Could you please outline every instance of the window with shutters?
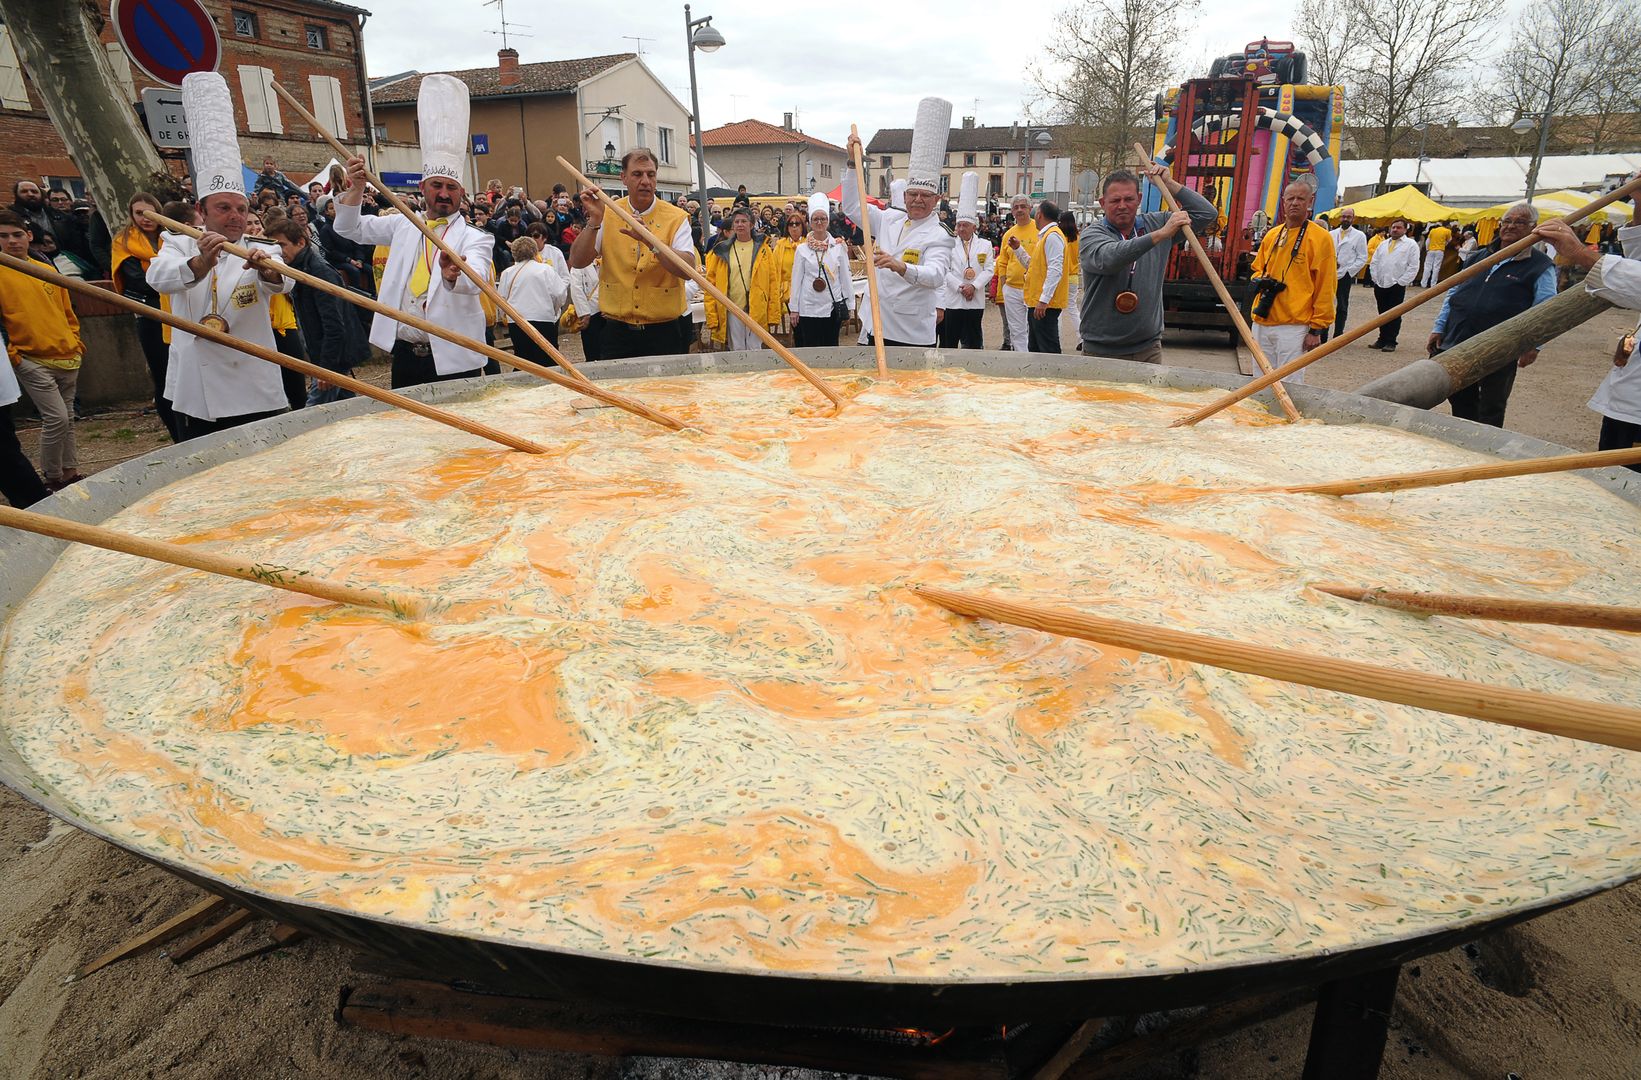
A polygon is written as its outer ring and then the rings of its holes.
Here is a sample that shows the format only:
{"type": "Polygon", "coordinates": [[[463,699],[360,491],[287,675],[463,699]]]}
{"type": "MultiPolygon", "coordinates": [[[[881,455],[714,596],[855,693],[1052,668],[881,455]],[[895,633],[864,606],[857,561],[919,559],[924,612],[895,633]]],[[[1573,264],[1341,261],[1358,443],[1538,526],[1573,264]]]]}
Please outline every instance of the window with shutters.
{"type": "Polygon", "coordinates": [[[278,98],[272,89],[274,74],[270,69],[249,65],[240,65],[237,70],[247,119],[247,126],[250,132],[283,134],[278,98]]]}
{"type": "Polygon", "coordinates": [[[326,27],[315,25],[306,25],[305,30],[307,48],[323,51],[329,48],[326,27]]]}
{"type": "Polygon", "coordinates": [[[314,115],[325,129],[340,140],[347,137],[346,115],[339,81],[336,77],[312,75],[309,80],[314,115]]]}
{"type": "Polygon", "coordinates": [[[234,34],[241,37],[254,38],[258,37],[258,20],[256,14],[246,11],[235,9],[231,12],[234,34]]]}
{"type": "Polygon", "coordinates": [[[0,24],[0,105],[7,109],[30,110],[31,107],[21,65],[12,42],[10,28],[0,24]]]}
{"type": "Polygon", "coordinates": [[[133,101],[137,99],[130,60],[123,48],[118,42],[108,42],[103,45],[111,68],[117,82],[125,93],[127,100],[133,101]]]}

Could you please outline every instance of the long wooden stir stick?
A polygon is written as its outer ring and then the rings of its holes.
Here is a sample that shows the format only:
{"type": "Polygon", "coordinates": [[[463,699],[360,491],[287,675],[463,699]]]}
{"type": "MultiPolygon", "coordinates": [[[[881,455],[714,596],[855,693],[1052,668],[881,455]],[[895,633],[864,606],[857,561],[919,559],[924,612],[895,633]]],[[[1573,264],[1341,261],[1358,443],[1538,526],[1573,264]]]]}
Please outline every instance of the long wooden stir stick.
{"type": "Polygon", "coordinates": [[[1340,598],[1420,615],[1545,624],[1634,632],[1641,632],[1641,608],[1621,606],[1394,590],[1386,588],[1335,584],[1312,584],[1310,588],[1340,598]]]}
{"type": "MultiPolygon", "coordinates": [[[[543,335],[523,317],[483,274],[477,271],[376,175],[367,169],[366,178],[389,202],[398,212],[414,223],[418,230],[497,306],[518,328],[559,365],[567,370],[582,385],[590,381],[543,335]]],[[[329,145],[344,163],[357,156],[326,130],[312,114],[276,80],[271,86],[329,145]]]]}
{"type": "Polygon", "coordinates": [[[606,211],[615,213],[635,234],[645,238],[659,258],[695,281],[705,293],[719,302],[730,316],[738,319],[781,359],[806,379],[831,401],[835,411],[842,411],[844,400],[830,385],[770,334],[767,329],[747,312],[737,306],[694,264],[681,258],[671,247],[671,237],[658,238],[641,220],[610,197],[562,156],[556,156],[557,163],[583,185],[583,190],[593,191],[606,211]]]}
{"type": "Polygon", "coordinates": [[[955,613],[1348,694],[1438,711],[1630,750],[1641,749],[1641,710],[1383,667],[1273,647],[1250,644],[1044,606],[1015,603],[988,596],[919,585],[917,594],[955,613]]]}
{"type": "MultiPolygon", "coordinates": [[[[1463,269],[1429,289],[1380,314],[1355,329],[1331,339],[1272,372],[1254,379],[1212,403],[1173,421],[1171,427],[1193,425],[1285,378],[1368,334],[1391,320],[1400,318],[1417,307],[1517,256],[1539,241],[1530,235],[1463,269]]],[[[1564,216],[1561,220],[1572,226],[1616,201],[1628,198],[1641,188],[1641,177],[1637,177],[1613,191],[1564,216]]]]}
{"type": "Polygon", "coordinates": [[[351,391],[514,449],[535,454],[546,453],[546,447],[350,376],[344,375],[241,339],[225,332],[133,300],[113,291],[61,275],[37,262],[20,260],[0,252],[0,265],[147,318],[155,320],[198,337],[351,391]]]}
{"type": "MultiPolygon", "coordinates": [[[[1273,369],[1256,340],[1250,326],[1243,317],[1239,305],[1230,294],[1213,264],[1211,257],[1192,227],[1188,223],[1181,230],[1239,334],[1262,373],[1270,373],[1273,369]]],[[[1292,422],[1303,419],[1282,384],[1278,381],[1272,389],[1283,411],[1292,422]]],[[[1181,210],[1180,204],[1164,182],[1157,185],[1164,206],[1171,212],[1181,210]]],[[[1142,163],[1151,164],[1153,160],[1140,143],[1134,143],[1134,149],[1142,163]]]]}
{"type": "MultiPolygon", "coordinates": [[[[371,298],[305,273],[279,261],[269,265],[293,280],[339,297],[356,305],[397,320],[432,336],[436,336],[563,387],[599,400],[673,430],[685,428],[684,423],[633,399],[615,393],[589,381],[577,381],[552,369],[515,356],[488,344],[465,336],[421,317],[391,307],[371,298]]],[[[145,211],[148,217],[168,229],[197,239],[203,235],[202,231],[151,211],[145,211]]],[[[249,253],[245,245],[225,244],[222,250],[244,257],[249,253]]],[[[373,388],[372,396],[389,393],[373,388]]],[[[326,381],[336,381],[335,375],[324,375],[326,381]]],[[[107,298],[106,291],[96,290],[97,295],[107,298]]],[[[244,347],[235,339],[229,339],[237,347],[244,347]]],[[[394,398],[410,401],[394,393],[394,398]]],[[[543,452],[543,448],[537,447],[534,452],[543,452]]],[[[156,310],[149,308],[143,314],[156,310]]]]}
{"type": "Polygon", "coordinates": [[[1604,467],[1617,467],[1641,463],[1641,447],[1581,453],[1433,470],[1305,485],[1268,487],[1247,489],[1256,492],[1308,493],[1341,496],[1429,487],[1479,480],[1604,467]]]}
{"type": "Polygon", "coordinates": [[[862,149],[858,143],[858,127],[851,124],[851,137],[857,140],[853,160],[861,218],[859,223],[863,236],[863,253],[872,312],[873,335],[878,376],[883,379],[888,377],[878,282],[875,265],[875,246],[871,227],[867,188],[863,164],[862,149]]]}
{"type": "Polygon", "coordinates": [[[418,618],[425,608],[423,600],[406,595],[354,587],[312,577],[305,571],[254,560],[222,555],[25,510],[0,506],[0,525],[6,527],[224,576],[253,582],[340,603],[379,609],[408,618],[418,618]]]}

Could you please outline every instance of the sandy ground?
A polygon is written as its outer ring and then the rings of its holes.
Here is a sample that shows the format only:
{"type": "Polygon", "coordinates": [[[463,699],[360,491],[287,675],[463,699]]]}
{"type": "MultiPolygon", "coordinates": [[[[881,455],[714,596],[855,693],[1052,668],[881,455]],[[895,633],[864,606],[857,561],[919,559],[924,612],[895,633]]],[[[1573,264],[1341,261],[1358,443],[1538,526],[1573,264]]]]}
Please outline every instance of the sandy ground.
{"type": "MultiPolygon", "coordinates": [[[[196,902],[198,890],[125,853],[49,818],[7,790],[0,792],[0,1078],[246,1078],[595,1078],[723,1077],[727,1080],[807,1080],[824,1075],[800,1070],[653,1059],[611,1060],[378,1035],[340,1025],[332,1016],[342,987],[362,982],[343,947],[312,940],[234,963],[270,941],[264,921],[180,967],[158,952],[117,964],[79,982],[64,983],[77,966],[196,902]]],[[[1403,968],[1382,1076],[1394,1080],[1466,1078],[1633,1077],[1641,1074],[1641,885],[1626,887],[1403,968]]],[[[1512,428],[1575,448],[1594,449],[1599,419],[1583,405],[1607,368],[1612,343],[1634,320],[1615,310],[1560,339],[1518,381],[1508,417],[1512,428]]],[[[1209,1080],[1299,1075],[1306,1051],[1312,1006],[1302,1008],[1126,1075],[1136,1078],[1199,1077],[1209,1080]]],[[[135,403],[79,422],[83,472],[97,471],[164,444],[157,420],[135,403]]],[[[1349,390],[1418,356],[1435,311],[1419,310],[1403,329],[1401,349],[1389,357],[1354,344],[1312,369],[1315,384],[1349,390]]],[[[1235,362],[1221,335],[1170,335],[1166,342],[1170,363],[1231,371],[1235,362]]],[[[1353,298],[1352,324],[1372,317],[1371,292],[1359,288],[1353,298]]],[[[1002,338],[995,308],[986,322],[989,345],[1002,338]]],[[[32,455],[38,430],[25,422],[19,432],[32,455]]],[[[385,385],[386,365],[372,365],[360,374],[385,385]]]]}

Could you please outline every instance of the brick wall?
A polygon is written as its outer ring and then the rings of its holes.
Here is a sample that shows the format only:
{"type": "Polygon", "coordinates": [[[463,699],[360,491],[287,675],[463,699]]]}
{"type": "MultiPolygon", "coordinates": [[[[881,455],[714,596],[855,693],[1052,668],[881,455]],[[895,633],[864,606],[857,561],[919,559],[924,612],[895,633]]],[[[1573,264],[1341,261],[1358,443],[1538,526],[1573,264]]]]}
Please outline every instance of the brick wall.
{"type": "MultiPolygon", "coordinates": [[[[240,65],[254,65],[272,70],[276,79],[312,112],[313,106],[308,76],[323,75],[339,80],[347,130],[344,142],[355,146],[367,141],[364,91],[360,81],[358,20],[356,16],[297,0],[203,0],[216,22],[223,46],[222,72],[234,101],[243,157],[256,169],[264,156],[273,156],[291,178],[310,176],[333,155],[328,146],[281,100],[280,114],[284,135],[250,133],[239,78],[240,65]],[[258,33],[254,40],[235,35],[232,14],[236,9],[256,15],[258,33]],[[324,27],[327,47],[322,51],[308,47],[306,30],[309,25],[324,27]]],[[[79,175],[30,82],[30,112],[0,108],[0,146],[6,146],[3,202],[9,204],[9,189],[16,180],[79,175]]],[[[156,84],[133,65],[132,74],[136,92],[156,84]]],[[[106,23],[111,0],[96,0],[106,23]]],[[[104,25],[103,41],[115,41],[112,24],[104,25]]]]}

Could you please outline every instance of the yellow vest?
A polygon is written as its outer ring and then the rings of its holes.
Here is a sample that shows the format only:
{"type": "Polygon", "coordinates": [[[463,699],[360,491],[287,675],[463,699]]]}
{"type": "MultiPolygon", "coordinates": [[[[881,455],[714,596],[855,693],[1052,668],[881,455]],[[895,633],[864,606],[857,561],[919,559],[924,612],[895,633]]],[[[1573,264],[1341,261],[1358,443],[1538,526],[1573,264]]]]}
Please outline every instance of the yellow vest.
{"type": "MultiPolygon", "coordinates": [[[[684,280],[670,273],[654,251],[621,232],[625,225],[614,214],[607,214],[602,228],[599,285],[600,310],[606,318],[630,324],[652,324],[677,319],[687,311],[684,280]]],[[[688,223],[688,212],[658,198],[645,222],[662,244],[668,244],[680,226],[688,223]]],[[[619,204],[631,211],[630,200],[624,197],[619,204]]]]}
{"type": "MultiPolygon", "coordinates": [[[[1026,281],[1026,270],[1013,255],[1009,242],[1010,237],[1018,237],[1022,247],[1029,252],[1033,250],[1038,234],[1038,229],[1034,219],[1029,219],[1025,224],[1012,226],[1004,234],[998,247],[996,273],[1001,276],[1006,287],[1024,289],[1026,281]]],[[[999,303],[1002,298],[999,292],[999,303]]]]}
{"type": "Polygon", "coordinates": [[[269,307],[272,329],[279,333],[287,333],[298,328],[292,303],[287,294],[274,294],[269,297],[269,307]]]}
{"type": "MultiPolygon", "coordinates": [[[[1031,252],[1031,263],[1025,274],[1024,301],[1026,308],[1034,307],[1042,298],[1042,287],[1046,279],[1046,240],[1051,235],[1065,237],[1056,223],[1044,229],[1038,235],[1031,252]]],[[[1070,274],[1069,259],[1063,256],[1062,272],[1054,292],[1047,300],[1048,306],[1054,309],[1064,309],[1067,303],[1070,274]]],[[[1069,255],[1070,244],[1066,244],[1066,251],[1069,255]]]]}

